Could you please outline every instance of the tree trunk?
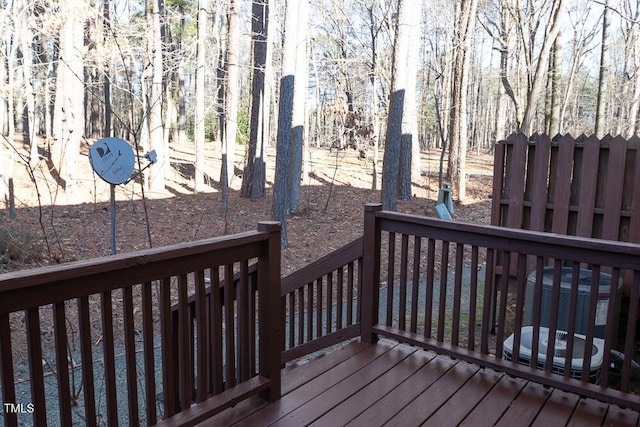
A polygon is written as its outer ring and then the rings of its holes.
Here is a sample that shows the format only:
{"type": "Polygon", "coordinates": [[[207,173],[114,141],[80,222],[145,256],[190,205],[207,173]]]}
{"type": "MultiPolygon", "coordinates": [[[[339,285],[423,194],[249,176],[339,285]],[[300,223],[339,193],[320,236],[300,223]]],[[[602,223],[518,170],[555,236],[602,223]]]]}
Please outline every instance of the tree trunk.
{"type": "Polygon", "coordinates": [[[269,126],[268,115],[269,106],[266,102],[265,78],[267,59],[269,22],[270,0],[252,0],[252,49],[253,53],[252,82],[249,145],[248,143],[247,161],[244,172],[241,192],[241,196],[255,200],[265,197],[265,166],[264,151],[265,141],[268,137],[268,130],[269,126]]]}
{"type": "MultiPolygon", "coordinates": [[[[410,43],[408,49],[406,60],[407,64],[406,87],[402,128],[401,147],[399,170],[399,179],[398,200],[411,200],[413,195],[412,188],[412,183],[417,181],[420,177],[420,149],[418,135],[416,92],[419,52],[420,54],[420,43],[410,43]]],[[[409,40],[420,40],[420,20],[422,16],[422,2],[410,0],[406,5],[411,8],[408,12],[409,20],[409,40]]]]}
{"type": "Polygon", "coordinates": [[[169,153],[165,146],[162,118],[163,96],[163,63],[161,27],[161,0],[148,0],[150,4],[147,11],[148,33],[148,52],[150,63],[151,80],[148,91],[148,99],[147,126],[149,147],[156,151],[158,162],[150,168],[149,185],[150,190],[156,192],[164,192],[165,186],[166,172],[169,166],[169,153]]]}
{"type": "Polygon", "coordinates": [[[608,92],[608,86],[607,81],[609,73],[608,69],[609,55],[609,29],[610,15],[609,0],[605,0],[602,25],[602,38],[600,55],[600,62],[598,82],[598,90],[596,104],[595,126],[594,129],[595,135],[600,138],[604,136],[607,128],[606,123],[606,116],[605,111],[608,92]]]}
{"type": "Polygon", "coordinates": [[[549,68],[549,72],[550,84],[548,85],[549,89],[549,108],[548,110],[549,116],[547,132],[552,137],[560,133],[560,117],[561,109],[560,96],[561,90],[560,86],[561,74],[561,64],[560,60],[561,56],[561,49],[558,36],[554,42],[550,55],[551,55],[551,60],[549,68]]]}
{"type": "Polygon", "coordinates": [[[477,8],[478,0],[464,0],[457,3],[456,10],[456,28],[458,32],[456,36],[459,44],[454,53],[454,72],[451,89],[451,106],[449,128],[449,150],[448,169],[449,175],[454,191],[457,195],[459,201],[464,201],[466,197],[466,154],[468,146],[468,119],[467,115],[469,71],[470,65],[471,33],[473,29],[477,8]]]}
{"type": "Polygon", "coordinates": [[[84,130],[84,90],[79,90],[83,86],[84,67],[83,62],[84,40],[82,14],[82,4],[71,0],[67,0],[61,4],[61,9],[67,11],[60,35],[60,53],[56,79],[56,93],[54,119],[54,129],[55,143],[52,148],[52,161],[59,175],[60,182],[64,188],[72,185],[77,178],[76,173],[77,169],[76,164],[79,158],[80,143],[84,130]]]}
{"type": "Polygon", "coordinates": [[[280,222],[282,227],[281,240],[282,247],[286,248],[288,244],[286,229],[286,219],[288,212],[288,186],[290,153],[290,140],[293,108],[295,68],[298,10],[299,0],[288,0],[286,6],[285,25],[283,46],[282,75],[280,83],[280,91],[278,115],[276,167],[273,191],[272,214],[272,219],[280,222]]]}
{"type": "Polygon", "coordinates": [[[561,27],[560,16],[563,14],[566,2],[565,0],[553,0],[551,13],[545,29],[543,44],[538,59],[529,92],[527,102],[520,127],[519,131],[527,135],[532,133],[534,117],[535,118],[538,101],[542,95],[542,91],[547,77],[546,74],[548,67],[551,49],[557,37],[561,27]]]}
{"type": "Polygon", "coordinates": [[[306,111],[306,99],[308,76],[308,60],[307,39],[308,11],[308,0],[300,0],[298,7],[298,18],[296,36],[295,80],[290,142],[290,156],[288,186],[288,205],[289,213],[293,213],[298,212],[300,197],[303,156],[304,134],[306,111]]]}
{"type": "Polygon", "coordinates": [[[406,91],[407,60],[409,37],[409,14],[411,7],[407,4],[412,0],[399,0],[397,7],[397,18],[393,54],[392,77],[384,155],[381,199],[384,210],[396,211],[398,196],[398,172],[400,165],[400,158],[402,134],[402,124],[404,112],[406,91]]]}
{"type": "Polygon", "coordinates": [[[205,146],[205,84],[206,56],[206,51],[209,5],[209,0],[199,0],[198,5],[197,30],[197,54],[195,98],[194,135],[195,145],[194,186],[195,192],[200,192],[204,190],[205,146]]]}
{"type": "MultiPolygon", "coordinates": [[[[234,175],[234,165],[237,130],[237,121],[239,97],[239,75],[240,35],[239,12],[238,0],[230,0],[229,4],[228,21],[228,39],[226,53],[226,81],[224,103],[225,110],[224,131],[224,137],[222,141],[222,162],[221,181],[224,187],[229,185],[234,175]]],[[[226,211],[226,206],[224,206],[222,211],[226,211]]]]}

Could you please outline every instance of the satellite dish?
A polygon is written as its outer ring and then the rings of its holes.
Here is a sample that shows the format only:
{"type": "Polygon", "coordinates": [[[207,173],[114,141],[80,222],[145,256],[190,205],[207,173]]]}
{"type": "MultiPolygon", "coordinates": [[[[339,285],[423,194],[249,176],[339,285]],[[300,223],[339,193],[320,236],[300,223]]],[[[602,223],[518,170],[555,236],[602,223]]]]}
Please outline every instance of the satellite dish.
{"type": "Polygon", "coordinates": [[[132,148],[125,140],[110,137],[97,140],[91,147],[89,151],[89,157],[91,165],[96,174],[109,184],[117,185],[127,182],[132,176],[135,164],[135,156],[132,148]]]}

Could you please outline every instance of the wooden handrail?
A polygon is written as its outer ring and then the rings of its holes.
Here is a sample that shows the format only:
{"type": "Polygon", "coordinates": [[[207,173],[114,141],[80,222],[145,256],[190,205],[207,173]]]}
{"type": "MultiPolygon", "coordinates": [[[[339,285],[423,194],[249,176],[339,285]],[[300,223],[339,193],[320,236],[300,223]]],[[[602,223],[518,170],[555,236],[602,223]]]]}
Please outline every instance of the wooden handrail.
{"type": "Polygon", "coordinates": [[[475,363],[575,393],[640,410],[640,397],[629,392],[640,292],[640,245],[629,243],[449,221],[383,211],[377,203],[365,208],[364,261],[362,335],[363,341],[374,342],[379,334],[475,363]],[[616,347],[616,306],[620,293],[617,286],[625,272],[633,277],[629,312],[624,324],[626,335],[622,350],[625,356],[619,389],[612,389],[611,350],[616,347]],[[532,311],[533,348],[530,357],[521,351],[525,309],[532,311]],[[578,311],[578,276],[589,270],[590,286],[582,311],[578,311]],[[505,268],[516,267],[517,274],[512,287],[506,274],[494,281],[497,261],[505,268]],[[606,295],[602,295],[598,284],[603,271],[610,272],[610,284],[606,295]],[[547,306],[543,309],[543,277],[546,271],[554,272],[552,282],[544,286],[550,289],[544,298],[547,306]],[[589,384],[592,364],[597,356],[599,385],[589,384]],[[570,333],[556,337],[561,314],[570,320],[562,326],[570,333]],[[380,290],[382,273],[389,275],[384,302],[380,290]],[[544,352],[538,342],[548,328],[548,346],[544,352]],[[566,339],[567,352],[556,353],[555,344],[566,339]],[[584,318],[583,331],[574,336],[577,320],[584,318]],[[584,340],[584,352],[575,357],[578,340],[584,340]],[[603,325],[603,336],[596,337],[596,321],[603,325]],[[508,348],[505,340],[510,333],[514,347],[508,348]],[[570,273],[568,286],[563,283],[565,271],[570,273]],[[528,261],[532,258],[535,268],[527,270],[528,261]],[[561,295],[569,301],[567,306],[561,306],[561,295]],[[543,369],[522,368],[522,363],[543,369]],[[598,354],[592,354],[591,348],[597,344],[598,354]],[[525,303],[525,292],[533,299],[525,303]],[[387,310],[378,310],[384,304],[387,310]],[[400,248],[395,243],[399,237],[400,248]]]}
{"type": "MultiPolygon", "coordinates": [[[[0,379],[4,403],[33,404],[33,423],[37,425],[52,423],[72,424],[75,416],[69,404],[75,393],[84,392],[85,422],[93,424],[99,414],[112,423],[124,412],[133,424],[144,421],[151,424],[189,408],[193,401],[207,401],[206,410],[214,412],[238,401],[240,397],[259,393],[270,401],[280,397],[280,347],[280,323],[269,311],[280,312],[280,227],[277,222],[259,223],[257,232],[249,232],[90,260],[0,275],[0,379]],[[218,297],[208,298],[205,293],[205,274],[212,278],[220,272],[233,281],[234,269],[239,269],[237,304],[226,304],[223,316],[218,278],[214,279],[218,297]],[[25,389],[16,394],[16,366],[29,367],[30,401],[15,401],[29,395],[25,389]],[[17,360],[13,345],[22,341],[28,346],[28,361],[17,360]],[[248,291],[251,259],[255,262],[253,275],[260,297],[250,297],[248,291]],[[58,397],[59,414],[46,413],[53,386],[58,397]],[[58,378],[57,384],[48,385],[43,367],[44,359],[51,370],[58,378]],[[251,353],[237,360],[233,348],[236,342],[251,353]],[[93,367],[96,357],[103,359],[104,373],[102,380],[93,367]],[[27,324],[22,338],[19,329],[11,328],[23,315],[27,324]],[[69,377],[82,378],[82,387],[72,389],[69,377]],[[104,381],[101,405],[94,380],[104,381]],[[53,331],[53,346],[43,336],[43,330],[53,331]],[[231,391],[235,383],[243,386],[241,394],[231,391]],[[158,372],[163,379],[161,389],[155,381],[158,372]],[[44,323],[52,311],[52,327],[44,323]],[[138,392],[138,383],[143,382],[142,395],[138,392]],[[256,366],[254,354],[259,358],[259,372],[256,366]],[[159,354],[163,363],[156,361],[159,354]],[[138,366],[141,354],[142,368],[138,366]],[[256,337],[260,344],[255,348],[256,337]]],[[[3,411],[5,425],[14,426],[23,420],[14,413],[3,411]]]]}

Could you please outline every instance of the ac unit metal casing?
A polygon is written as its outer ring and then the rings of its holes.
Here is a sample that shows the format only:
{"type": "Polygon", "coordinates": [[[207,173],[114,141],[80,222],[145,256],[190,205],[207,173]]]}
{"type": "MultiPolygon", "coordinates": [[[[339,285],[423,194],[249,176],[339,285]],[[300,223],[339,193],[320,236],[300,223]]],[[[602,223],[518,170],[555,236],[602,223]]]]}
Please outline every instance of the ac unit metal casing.
{"type": "MultiPolygon", "coordinates": [[[[571,338],[569,332],[558,330],[556,331],[552,372],[564,375],[565,369],[565,363],[568,340],[571,338]]],[[[586,337],[581,334],[573,334],[573,345],[570,378],[582,379],[584,349],[586,342],[586,337]]],[[[597,384],[599,381],[604,352],[604,340],[599,338],[593,338],[589,375],[589,382],[597,384]]],[[[534,327],[525,325],[521,330],[521,339],[519,355],[519,363],[527,366],[531,365],[534,333],[534,327]]],[[[545,327],[539,327],[539,339],[538,356],[536,368],[543,370],[547,360],[547,347],[549,339],[549,329],[545,327]]],[[[504,341],[503,358],[512,361],[514,345],[514,336],[513,334],[504,341]]]]}
{"type": "MultiPolygon", "coordinates": [[[[616,321],[614,328],[614,340],[617,334],[617,321],[619,317],[620,303],[622,295],[622,277],[620,279],[615,293],[616,297],[611,305],[609,301],[609,296],[612,279],[611,275],[604,273],[600,273],[597,305],[596,310],[594,336],[604,339],[607,320],[608,309],[612,304],[616,321]]],[[[592,286],[592,269],[579,269],[578,288],[576,305],[575,334],[586,334],[589,315],[589,302],[592,286]]],[[[571,288],[573,269],[569,267],[562,267],[560,274],[560,293],[557,329],[568,331],[571,288]]],[[[540,326],[550,327],[550,318],[555,267],[545,267],[543,271],[541,308],[540,315],[540,326]]],[[[536,272],[534,271],[528,276],[527,281],[525,297],[524,325],[532,325],[534,312],[533,308],[536,283],[536,272]]]]}

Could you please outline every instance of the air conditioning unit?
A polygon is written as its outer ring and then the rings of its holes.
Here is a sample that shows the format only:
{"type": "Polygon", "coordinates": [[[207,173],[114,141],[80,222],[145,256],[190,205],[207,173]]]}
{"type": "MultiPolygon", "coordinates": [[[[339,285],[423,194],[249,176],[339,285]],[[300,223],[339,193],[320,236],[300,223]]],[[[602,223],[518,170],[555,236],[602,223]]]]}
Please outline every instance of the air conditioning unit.
{"type": "MultiPolygon", "coordinates": [[[[555,340],[552,372],[563,375],[565,371],[565,360],[567,356],[568,341],[570,334],[565,331],[557,330],[555,334],[555,340]]],[[[586,341],[586,336],[579,334],[573,334],[573,348],[571,358],[571,367],[570,378],[582,379],[583,358],[586,341]]],[[[604,340],[599,338],[593,338],[589,376],[589,383],[599,384],[600,372],[603,361],[604,349],[604,340]]],[[[534,327],[525,325],[521,330],[521,339],[519,357],[519,364],[530,366],[532,358],[532,353],[534,334],[534,327]]],[[[547,352],[549,340],[549,329],[545,327],[539,327],[539,336],[537,368],[543,370],[547,360],[547,352]]],[[[503,359],[512,361],[514,336],[513,334],[504,341],[503,359]]]]}
{"type": "MultiPolygon", "coordinates": [[[[594,328],[594,336],[605,339],[608,315],[611,306],[614,311],[613,337],[614,343],[617,336],[617,325],[623,291],[623,281],[621,276],[616,286],[614,301],[609,301],[610,289],[612,282],[612,275],[605,273],[600,273],[595,320],[594,328]]],[[[574,333],[586,334],[589,327],[588,322],[589,316],[590,298],[592,291],[592,271],[588,269],[579,269],[577,279],[577,295],[574,333]]],[[[559,306],[557,314],[557,328],[566,330],[569,325],[569,310],[571,299],[573,272],[572,267],[562,267],[559,272],[560,279],[559,306]]],[[[551,318],[551,310],[555,268],[551,266],[543,268],[542,275],[542,281],[540,316],[540,325],[549,327],[551,318]]],[[[523,325],[532,325],[535,313],[533,308],[536,285],[536,271],[533,271],[527,279],[523,325]]]]}

